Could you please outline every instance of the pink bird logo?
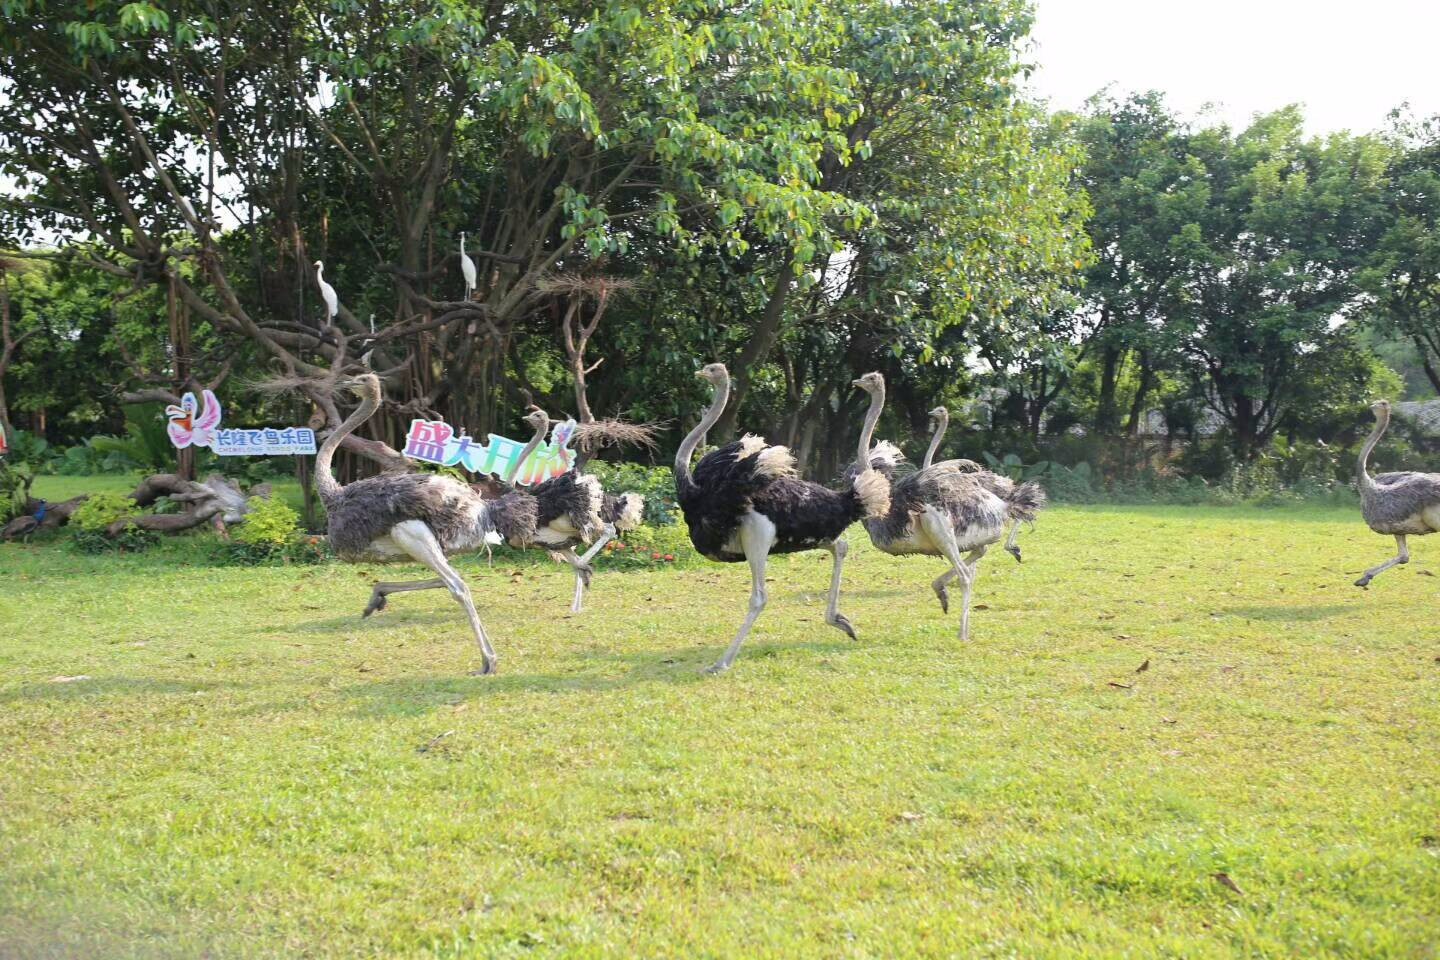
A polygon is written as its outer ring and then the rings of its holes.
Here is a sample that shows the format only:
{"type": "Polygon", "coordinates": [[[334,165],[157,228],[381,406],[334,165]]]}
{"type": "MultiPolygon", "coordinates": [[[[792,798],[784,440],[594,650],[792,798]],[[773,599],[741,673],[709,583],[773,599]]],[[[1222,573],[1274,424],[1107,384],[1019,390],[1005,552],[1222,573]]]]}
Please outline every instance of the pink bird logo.
{"type": "Polygon", "coordinates": [[[222,415],[221,405],[211,390],[202,390],[204,405],[203,411],[198,408],[196,399],[193,393],[188,392],[183,395],[180,406],[168,405],[165,412],[169,420],[167,431],[174,446],[182,449],[189,446],[206,447],[212,446],[222,415]]]}

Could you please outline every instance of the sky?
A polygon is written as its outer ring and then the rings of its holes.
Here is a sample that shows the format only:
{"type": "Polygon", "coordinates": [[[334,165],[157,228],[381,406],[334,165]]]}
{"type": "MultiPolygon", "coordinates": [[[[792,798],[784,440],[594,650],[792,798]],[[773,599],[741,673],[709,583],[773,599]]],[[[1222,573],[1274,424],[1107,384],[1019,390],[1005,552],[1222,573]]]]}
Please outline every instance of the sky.
{"type": "Polygon", "coordinates": [[[1030,85],[1055,108],[1074,109],[1100,88],[1113,83],[1117,91],[1160,89],[1174,109],[1195,118],[1209,102],[1216,105],[1204,116],[1243,127],[1253,115],[1296,102],[1304,104],[1309,133],[1322,134],[1347,129],[1358,132],[1383,128],[1389,111],[1407,99],[1419,114],[1440,114],[1440,0],[1054,0],[1037,0],[1032,59],[1038,66],[1030,85]]]}

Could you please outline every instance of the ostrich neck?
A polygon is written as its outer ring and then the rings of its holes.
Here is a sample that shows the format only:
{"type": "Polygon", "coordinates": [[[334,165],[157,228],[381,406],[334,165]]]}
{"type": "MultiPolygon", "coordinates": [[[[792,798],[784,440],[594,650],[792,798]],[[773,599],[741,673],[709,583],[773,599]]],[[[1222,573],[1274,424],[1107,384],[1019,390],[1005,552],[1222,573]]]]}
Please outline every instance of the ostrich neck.
{"type": "Polygon", "coordinates": [[[381,399],[378,381],[368,385],[360,405],[322,443],[317,453],[315,468],[317,487],[324,501],[341,490],[331,471],[331,464],[334,453],[345,439],[374,414],[379,407],[381,399]]]}
{"type": "Polygon", "coordinates": [[[539,427],[534,435],[521,452],[519,456],[508,469],[503,479],[506,484],[513,485],[515,478],[526,461],[540,445],[549,429],[549,423],[547,422],[539,427]]]}
{"type": "Polygon", "coordinates": [[[690,478],[690,461],[696,449],[704,439],[708,432],[720,418],[728,400],[730,385],[728,377],[716,386],[712,403],[696,426],[685,438],[677,451],[675,462],[675,473],[677,477],[690,478]]]}
{"type": "Polygon", "coordinates": [[[932,465],[935,456],[940,446],[948,427],[948,418],[937,418],[937,425],[929,446],[923,460],[922,468],[927,468],[932,465]]]}
{"type": "Polygon", "coordinates": [[[862,465],[862,470],[870,469],[869,453],[875,427],[880,417],[885,398],[883,386],[872,393],[870,406],[865,419],[858,446],[857,462],[862,465]]]}
{"type": "Polygon", "coordinates": [[[1363,446],[1357,465],[1357,480],[1361,493],[1373,491],[1375,484],[1368,471],[1368,461],[1371,454],[1388,427],[1389,414],[1377,418],[1377,423],[1363,446]]]}

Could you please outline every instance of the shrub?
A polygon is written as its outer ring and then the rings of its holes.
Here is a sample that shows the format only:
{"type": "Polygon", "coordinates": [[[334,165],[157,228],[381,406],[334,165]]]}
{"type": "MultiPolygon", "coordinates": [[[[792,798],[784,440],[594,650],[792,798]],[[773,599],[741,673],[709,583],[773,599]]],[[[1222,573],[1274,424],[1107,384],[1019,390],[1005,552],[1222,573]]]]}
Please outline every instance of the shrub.
{"type": "Polygon", "coordinates": [[[113,522],[138,513],[139,509],[133,500],[123,494],[115,493],[97,493],[89,496],[70,516],[70,525],[81,532],[102,534],[113,522]]]}
{"type": "Polygon", "coordinates": [[[248,546],[267,547],[274,549],[282,548],[297,537],[299,529],[299,514],[281,499],[252,497],[248,501],[249,510],[235,535],[235,540],[248,546]]]}

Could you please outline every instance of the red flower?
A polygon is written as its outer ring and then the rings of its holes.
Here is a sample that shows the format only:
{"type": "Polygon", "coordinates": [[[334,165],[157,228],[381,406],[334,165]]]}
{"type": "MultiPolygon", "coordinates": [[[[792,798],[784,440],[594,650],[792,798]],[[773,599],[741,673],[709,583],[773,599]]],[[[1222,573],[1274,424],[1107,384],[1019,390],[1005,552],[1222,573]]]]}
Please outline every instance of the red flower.
{"type": "Polygon", "coordinates": [[[674,555],[670,554],[666,554],[663,559],[668,562],[673,562],[675,559],[674,555]]]}
{"type": "Polygon", "coordinates": [[[661,560],[662,555],[657,552],[651,554],[651,558],[654,560],[661,560]]]}

